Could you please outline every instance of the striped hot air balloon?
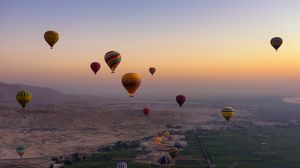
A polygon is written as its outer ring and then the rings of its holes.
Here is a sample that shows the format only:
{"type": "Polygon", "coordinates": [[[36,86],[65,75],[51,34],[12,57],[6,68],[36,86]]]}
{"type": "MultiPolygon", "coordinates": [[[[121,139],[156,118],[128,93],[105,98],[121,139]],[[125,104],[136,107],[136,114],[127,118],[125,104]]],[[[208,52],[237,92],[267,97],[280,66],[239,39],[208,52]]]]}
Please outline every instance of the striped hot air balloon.
{"type": "Polygon", "coordinates": [[[179,152],[179,150],[175,147],[173,147],[169,149],[169,155],[170,155],[172,159],[174,159],[178,156],[179,152]]]}
{"type": "Polygon", "coordinates": [[[16,96],[16,100],[18,101],[23,108],[25,108],[27,104],[31,101],[32,97],[32,94],[28,91],[22,90],[18,92],[16,96]]]}
{"type": "Polygon", "coordinates": [[[110,51],[106,53],[104,59],[105,57],[105,61],[111,70],[111,71],[113,74],[115,70],[121,61],[121,56],[118,52],[114,51],[110,51]]]}
{"type": "Polygon", "coordinates": [[[163,155],[163,156],[159,158],[158,163],[162,166],[160,167],[165,167],[165,168],[169,167],[172,163],[172,159],[168,156],[167,155],[163,155]]]}
{"type": "Polygon", "coordinates": [[[221,112],[222,116],[224,117],[226,121],[229,121],[231,117],[233,117],[235,114],[235,112],[233,108],[229,106],[225,106],[225,108],[224,106],[221,112]]]}
{"type": "Polygon", "coordinates": [[[127,168],[127,163],[123,161],[122,161],[117,164],[117,168],[127,168]]]}

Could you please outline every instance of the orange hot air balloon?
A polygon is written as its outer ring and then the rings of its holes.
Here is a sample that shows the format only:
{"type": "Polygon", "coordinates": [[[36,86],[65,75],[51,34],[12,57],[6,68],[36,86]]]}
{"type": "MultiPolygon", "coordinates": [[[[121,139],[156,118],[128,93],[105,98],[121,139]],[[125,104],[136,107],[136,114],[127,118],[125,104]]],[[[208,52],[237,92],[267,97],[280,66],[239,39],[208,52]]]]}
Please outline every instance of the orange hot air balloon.
{"type": "Polygon", "coordinates": [[[162,137],[155,137],[154,139],[154,143],[160,145],[161,145],[162,139],[162,137]]]}
{"type": "Polygon", "coordinates": [[[128,92],[130,97],[133,97],[135,92],[136,92],[139,87],[141,83],[141,76],[140,78],[139,74],[135,73],[125,73],[127,74],[123,75],[122,79],[122,83],[124,87],[128,92]]]}
{"type": "Polygon", "coordinates": [[[155,67],[151,67],[150,66],[149,71],[152,75],[153,76],[156,71],[156,68],[155,67]]]}

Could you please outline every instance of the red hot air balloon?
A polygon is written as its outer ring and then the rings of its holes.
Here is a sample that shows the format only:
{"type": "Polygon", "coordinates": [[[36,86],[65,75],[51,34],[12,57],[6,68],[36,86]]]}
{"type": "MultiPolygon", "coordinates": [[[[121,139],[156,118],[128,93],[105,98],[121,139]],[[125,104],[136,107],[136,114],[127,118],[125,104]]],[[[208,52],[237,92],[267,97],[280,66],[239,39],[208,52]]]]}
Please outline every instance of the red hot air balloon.
{"type": "Polygon", "coordinates": [[[178,95],[177,97],[176,95],[176,100],[180,107],[182,107],[182,106],[184,103],[186,99],[187,98],[183,95],[178,95]]]}
{"type": "Polygon", "coordinates": [[[90,64],[90,67],[95,74],[96,76],[96,74],[99,70],[101,66],[100,63],[96,62],[94,62],[90,64]]]}
{"type": "Polygon", "coordinates": [[[143,111],[145,116],[146,116],[150,113],[150,109],[148,108],[144,108],[143,111]]]}
{"type": "Polygon", "coordinates": [[[163,135],[163,132],[157,132],[157,136],[160,137],[164,136],[163,135]]]}

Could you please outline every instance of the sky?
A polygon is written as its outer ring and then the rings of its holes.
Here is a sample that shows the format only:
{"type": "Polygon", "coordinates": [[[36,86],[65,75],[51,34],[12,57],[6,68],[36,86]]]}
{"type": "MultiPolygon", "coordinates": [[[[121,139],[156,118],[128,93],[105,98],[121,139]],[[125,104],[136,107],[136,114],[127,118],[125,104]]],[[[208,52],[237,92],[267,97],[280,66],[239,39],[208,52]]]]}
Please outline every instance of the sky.
{"type": "Polygon", "coordinates": [[[100,0],[96,1],[72,0],[0,0],[0,81],[7,83],[16,83],[49,87],[68,93],[126,97],[127,94],[121,83],[121,76],[128,72],[136,72],[142,76],[142,83],[135,97],[167,97],[182,94],[192,97],[227,95],[267,95],[300,96],[300,53],[298,44],[300,44],[300,0],[185,0],[100,0]],[[122,61],[116,70],[116,74],[111,74],[109,69],[104,60],[105,53],[111,50],[118,51],[122,56],[122,61]],[[56,30],[61,37],[52,51],[44,40],[43,35],[46,30],[56,30]],[[277,53],[270,45],[270,39],[276,36],[283,37],[283,44],[277,53]],[[102,67],[95,77],[89,66],[92,61],[99,61],[102,67]],[[147,69],[151,66],[155,66],[157,70],[155,75],[151,76],[147,69]]]}

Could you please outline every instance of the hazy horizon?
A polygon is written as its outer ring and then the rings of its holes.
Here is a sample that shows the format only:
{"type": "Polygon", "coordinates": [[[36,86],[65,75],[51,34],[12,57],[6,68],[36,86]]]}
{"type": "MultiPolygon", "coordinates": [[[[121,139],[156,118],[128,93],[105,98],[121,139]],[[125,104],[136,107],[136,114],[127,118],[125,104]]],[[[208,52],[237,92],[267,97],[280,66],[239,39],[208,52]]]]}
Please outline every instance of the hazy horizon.
{"type": "Polygon", "coordinates": [[[300,62],[298,46],[300,37],[299,7],[300,1],[295,0],[287,1],[274,0],[232,1],[222,0],[213,2],[208,0],[174,1],[140,1],[136,0],[130,1],[45,1],[31,0],[27,1],[14,0],[0,2],[1,35],[0,48],[1,65],[0,70],[0,82],[34,85],[49,87],[67,93],[100,95],[118,97],[128,97],[121,83],[121,76],[128,72],[136,72],[142,75],[142,84],[135,97],[165,97],[183,94],[189,97],[194,97],[226,95],[271,95],[294,96],[300,95],[299,87],[300,83],[300,62]],[[116,74],[112,74],[104,61],[104,53],[113,49],[121,53],[122,61],[116,70],[116,74]],[[46,30],[54,30],[60,33],[60,39],[52,51],[42,37],[46,30]],[[283,37],[283,45],[276,53],[270,45],[270,39],[276,36],[283,37]],[[89,64],[95,60],[101,63],[100,72],[95,76],[90,69],[89,64]],[[154,66],[158,69],[156,74],[152,77],[148,71],[149,66],[154,66]]]}

